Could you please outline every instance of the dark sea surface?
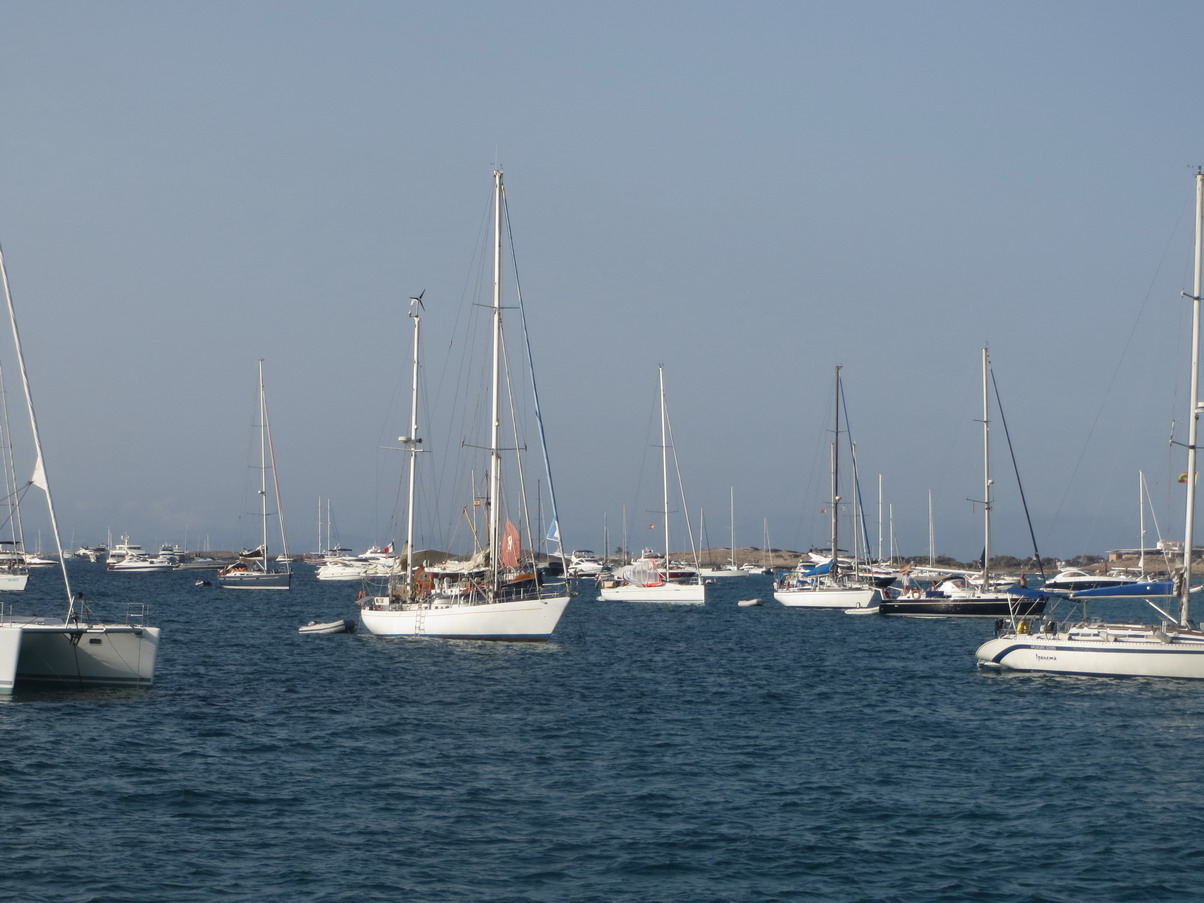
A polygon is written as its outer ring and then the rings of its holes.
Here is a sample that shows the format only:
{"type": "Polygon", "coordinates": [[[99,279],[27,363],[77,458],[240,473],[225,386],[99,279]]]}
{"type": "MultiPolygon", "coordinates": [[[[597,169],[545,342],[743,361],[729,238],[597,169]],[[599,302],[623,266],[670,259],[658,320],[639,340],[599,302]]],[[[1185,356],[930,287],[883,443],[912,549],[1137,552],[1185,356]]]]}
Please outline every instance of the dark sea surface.
{"type": "MultiPolygon", "coordinates": [[[[124,597],[149,602],[164,631],[153,690],[21,691],[0,709],[0,899],[65,903],[113,901],[874,901],[1183,901],[1199,899],[1204,872],[1204,684],[989,674],[976,672],[972,651],[992,633],[991,621],[899,619],[786,609],[773,601],[768,577],[721,580],[705,608],[598,602],[587,583],[547,645],[383,638],[366,635],[300,636],[301,623],[355,616],[356,583],[318,583],[303,566],[290,592],[238,592],[194,585],[196,574],[109,575],[98,565],[72,563],[73,581],[99,603],[124,597]],[[765,606],[740,609],[735,601],[754,596],[765,606]]],[[[14,611],[60,611],[52,575],[40,571],[26,594],[5,595],[14,611]]]]}

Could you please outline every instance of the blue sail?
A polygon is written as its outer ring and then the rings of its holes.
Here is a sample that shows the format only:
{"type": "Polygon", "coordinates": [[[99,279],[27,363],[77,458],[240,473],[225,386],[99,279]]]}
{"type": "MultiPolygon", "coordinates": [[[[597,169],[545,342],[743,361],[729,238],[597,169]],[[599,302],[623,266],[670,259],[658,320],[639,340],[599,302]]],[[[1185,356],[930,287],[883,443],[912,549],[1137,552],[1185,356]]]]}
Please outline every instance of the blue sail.
{"type": "Polygon", "coordinates": [[[1161,596],[1170,597],[1175,595],[1174,581],[1158,581],[1127,584],[1083,590],[1070,594],[1071,599],[1111,597],[1138,597],[1161,596]]]}
{"type": "Polygon", "coordinates": [[[831,569],[831,563],[830,561],[803,572],[800,576],[805,577],[819,576],[828,574],[831,569]]]}

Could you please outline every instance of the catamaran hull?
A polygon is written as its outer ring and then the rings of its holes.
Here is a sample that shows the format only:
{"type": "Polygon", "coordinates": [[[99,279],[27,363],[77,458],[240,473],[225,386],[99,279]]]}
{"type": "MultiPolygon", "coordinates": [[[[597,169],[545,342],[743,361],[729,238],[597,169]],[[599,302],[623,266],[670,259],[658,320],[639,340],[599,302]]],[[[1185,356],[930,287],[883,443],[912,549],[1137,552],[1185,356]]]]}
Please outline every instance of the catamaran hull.
{"type": "Polygon", "coordinates": [[[361,609],[360,617],[365,628],[373,634],[383,636],[423,636],[436,638],[523,641],[545,641],[549,639],[571,597],[567,594],[539,599],[507,601],[485,604],[449,604],[437,602],[434,607],[406,608],[376,607],[387,603],[387,599],[373,599],[361,609]]]}
{"type": "Polygon", "coordinates": [[[818,609],[838,609],[869,608],[879,603],[881,596],[877,589],[866,587],[835,587],[818,589],[776,590],[773,598],[787,607],[818,609]]]}
{"type": "Polygon", "coordinates": [[[977,664],[984,669],[1118,677],[1140,676],[1204,680],[1204,637],[1186,638],[1148,631],[1143,636],[1082,639],[1074,638],[1065,633],[1046,635],[1005,635],[988,641],[976,650],[977,664]]]}
{"type": "Polygon", "coordinates": [[[664,583],[653,586],[644,586],[628,585],[613,587],[604,587],[599,590],[599,599],[604,601],[643,602],[687,604],[706,604],[707,589],[705,585],[696,583],[664,583]]]}
{"type": "Polygon", "coordinates": [[[50,683],[63,685],[148,687],[153,683],[160,628],[122,625],[52,625],[31,623],[0,626],[0,695],[11,695],[16,682],[50,683]]]}
{"type": "Polygon", "coordinates": [[[1043,614],[1046,604],[1044,599],[1009,598],[1004,597],[927,598],[904,598],[881,601],[879,608],[879,614],[915,617],[964,617],[1001,618],[1035,616],[1043,614]]]}

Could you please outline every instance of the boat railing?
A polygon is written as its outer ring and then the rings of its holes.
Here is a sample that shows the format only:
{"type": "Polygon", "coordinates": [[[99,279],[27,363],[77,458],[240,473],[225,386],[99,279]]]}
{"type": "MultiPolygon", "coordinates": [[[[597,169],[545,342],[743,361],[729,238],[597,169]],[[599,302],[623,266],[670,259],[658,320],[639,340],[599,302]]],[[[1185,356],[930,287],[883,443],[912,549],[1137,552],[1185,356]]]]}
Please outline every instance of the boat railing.
{"type": "Polygon", "coordinates": [[[127,602],[125,620],[128,626],[146,626],[148,621],[148,607],[146,603],[136,602],[127,602]]]}

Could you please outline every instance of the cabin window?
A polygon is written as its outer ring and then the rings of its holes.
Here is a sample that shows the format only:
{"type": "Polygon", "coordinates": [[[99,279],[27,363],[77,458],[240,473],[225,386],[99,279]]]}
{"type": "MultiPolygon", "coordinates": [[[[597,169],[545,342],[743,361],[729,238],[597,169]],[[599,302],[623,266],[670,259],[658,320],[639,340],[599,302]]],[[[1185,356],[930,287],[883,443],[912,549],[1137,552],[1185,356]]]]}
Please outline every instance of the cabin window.
{"type": "Polygon", "coordinates": [[[88,642],[92,645],[100,645],[103,641],[99,638],[90,638],[88,642]]]}

